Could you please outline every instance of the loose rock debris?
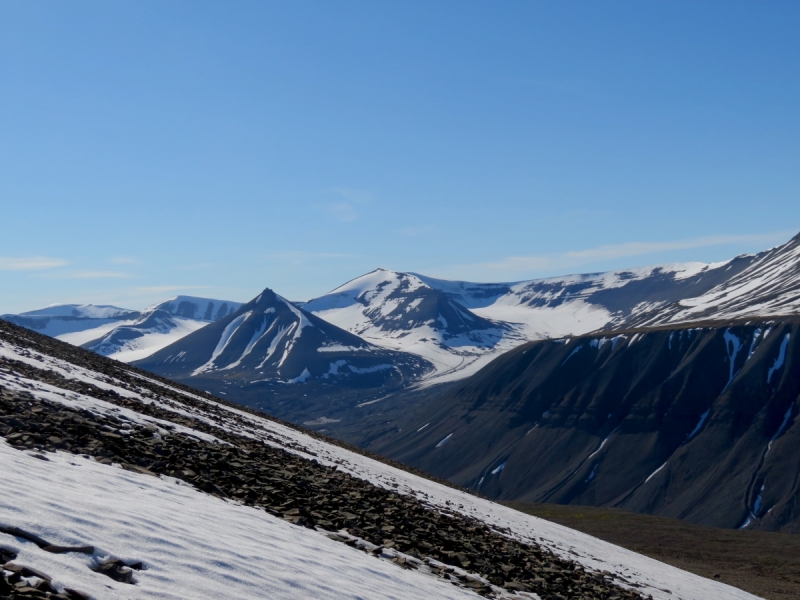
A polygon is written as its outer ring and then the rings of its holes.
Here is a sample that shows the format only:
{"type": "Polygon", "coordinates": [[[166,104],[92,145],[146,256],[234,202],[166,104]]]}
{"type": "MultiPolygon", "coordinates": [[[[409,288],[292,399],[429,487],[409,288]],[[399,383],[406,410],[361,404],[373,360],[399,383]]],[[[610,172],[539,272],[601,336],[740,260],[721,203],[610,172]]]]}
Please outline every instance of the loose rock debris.
{"type": "MultiPolygon", "coordinates": [[[[17,554],[12,550],[0,547],[0,599],[43,599],[48,598],[54,600],[89,600],[89,595],[66,587],[61,593],[53,586],[51,577],[35,569],[13,562],[17,558],[17,554]]],[[[8,533],[7,529],[15,529],[17,528],[0,528],[3,533],[8,533]]],[[[29,538],[15,534],[10,534],[25,539],[29,538]]]]}
{"type": "MultiPolygon", "coordinates": [[[[638,599],[644,596],[617,584],[611,574],[592,572],[541,547],[511,539],[472,518],[459,514],[445,514],[413,497],[386,490],[331,467],[191,417],[177,414],[154,403],[145,403],[54,372],[4,358],[0,360],[0,369],[99,399],[169,423],[165,426],[134,424],[120,415],[103,414],[34,398],[31,394],[0,388],[0,433],[13,447],[45,457],[47,453],[58,450],[92,457],[99,462],[157,476],[169,476],[182,480],[207,493],[259,508],[296,525],[330,532],[329,537],[395,563],[401,568],[419,569],[485,596],[530,592],[544,599],[638,599]],[[180,425],[215,437],[205,439],[179,432],[180,425]]],[[[214,412],[206,403],[158,387],[165,403],[189,405],[207,412],[214,412]]],[[[94,569],[119,581],[133,577],[133,566],[111,562],[94,569]]],[[[18,597],[59,597],[51,590],[43,595],[18,597]]]]}

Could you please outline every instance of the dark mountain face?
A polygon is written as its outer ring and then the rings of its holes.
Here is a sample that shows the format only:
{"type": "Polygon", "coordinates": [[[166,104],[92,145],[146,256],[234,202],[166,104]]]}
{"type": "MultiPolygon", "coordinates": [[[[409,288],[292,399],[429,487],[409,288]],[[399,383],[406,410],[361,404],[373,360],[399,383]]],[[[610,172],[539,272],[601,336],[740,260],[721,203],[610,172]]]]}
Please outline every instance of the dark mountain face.
{"type": "Polygon", "coordinates": [[[275,385],[283,386],[285,392],[291,395],[335,387],[364,389],[403,384],[406,380],[423,374],[430,366],[418,357],[381,349],[310,314],[267,289],[255,299],[228,316],[193,333],[136,364],[142,368],[205,389],[211,387],[228,393],[235,388],[236,400],[246,403],[269,394],[275,385]]]}
{"type": "Polygon", "coordinates": [[[800,425],[796,424],[800,394],[800,319],[675,329],[643,330],[530,343],[500,357],[454,391],[423,406],[417,415],[397,419],[395,431],[374,441],[369,448],[499,499],[611,506],[729,528],[746,527],[800,532],[800,453],[800,425]]]}

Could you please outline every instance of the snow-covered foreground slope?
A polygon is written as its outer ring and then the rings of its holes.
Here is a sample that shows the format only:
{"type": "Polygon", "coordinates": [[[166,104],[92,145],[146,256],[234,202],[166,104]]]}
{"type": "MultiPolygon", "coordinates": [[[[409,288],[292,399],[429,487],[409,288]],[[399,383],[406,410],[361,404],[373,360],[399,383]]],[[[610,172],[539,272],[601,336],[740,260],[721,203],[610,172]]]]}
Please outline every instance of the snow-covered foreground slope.
{"type": "MultiPolygon", "coordinates": [[[[92,554],[50,554],[17,537],[0,534],[0,544],[19,552],[18,562],[50,574],[56,584],[86,590],[98,598],[262,598],[456,598],[474,594],[468,591],[469,584],[484,585],[467,570],[454,570],[449,580],[463,587],[444,584],[437,562],[401,556],[384,539],[384,548],[352,540],[375,556],[327,538],[324,530],[293,526],[259,508],[209,495],[168,476],[130,472],[143,469],[130,464],[125,471],[108,459],[91,459],[64,452],[48,452],[44,461],[34,456],[38,449],[64,448],[62,438],[38,439],[34,434],[5,434],[17,448],[0,441],[0,478],[5,482],[0,500],[0,525],[19,527],[60,545],[94,545],[92,554]],[[87,568],[108,555],[144,563],[145,570],[135,572],[136,586],[115,583],[87,568]],[[404,571],[390,560],[410,560],[418,568],[404,571]]],[[[169,445],[177,443],[183,449],[177,456],[190,457],[193,448],[223,449],[244,441],[250,450],[238,456],[257,456],[260,448],[279,448],[307,465],[346,482],[348,474],[387,493],[416,498],[427,510],[471,519],[473,529],[488,526],[487,535],[548,550],[593,572],[608,571],[619,585],[659,599],[753,599],[754,595],[680,570],[607,543],[409,473],[260,416],[179,389],[95,357],[91,369],[53,356],[60,348],[37,341],[36,347],[8,328],[0,338],[0,385],[6,407],[21,394],[30,394],[28,403],[18,404],[19,416],[0,421],[12,428],[24,418],[43,418],[45,423],[73,422],[98,444],[124,451],[136,445],[162,450],[163,460],[170,461],[169,445]],[[90,423],[105,423],[102,434],[93,432],[90,423]]],[[[537,598],[536,594],[491,588],[496,597],[537,598]]],[[[227,469],[245,468],[245,457],[229,462],[227,469]]],[[[183,470],[180,478],[197,483],[195,472],[183,470]]],[[[343,512],[344,518],[358,521],[360,515],[343,512]]],[[[393,527],[383,527],[384,536],[392,537],[393,527]]],[[[339,482],[327,486],[334,496],[339,482]]],[[[343,531],[340,540],[352,539],[343,531]]]]}
{"type": "Polygon", "coordinates": [[[131,561],[143,561],[146,569],[136,574],[136,586],[115,582],[86,568],[92,559],[80,554],[55,555],[0,533],[0,545],[20,553],[15,561],[50,575],[57,588],[68,587],[91,594],[98,599],[274,598],[279,599],[338,598],[393,598],[415,600],[422,598],[471,598],[474,594],[419,573],[371,557],[308,529],[300,528],[254,508],[219,500],[177,480],[163,479],[109,467],[79,456],[57,453],[46,462],[12,448],[0,440],[0,468],[4,487],[0,499],[0,523],[12,523],[61,545],[78,546],[91,539],[97,557],[112,555],[131,561]]]}

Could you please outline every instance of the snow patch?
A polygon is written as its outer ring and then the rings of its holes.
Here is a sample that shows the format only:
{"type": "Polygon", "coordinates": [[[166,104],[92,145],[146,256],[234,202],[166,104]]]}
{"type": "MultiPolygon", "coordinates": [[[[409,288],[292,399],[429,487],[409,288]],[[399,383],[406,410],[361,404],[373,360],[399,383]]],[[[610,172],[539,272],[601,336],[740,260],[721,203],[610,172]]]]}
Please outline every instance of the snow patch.
{"type": "Polygon", "coordinates": [[[491,471],[491,475],[496,475],[502,472],[505,466],[507,461],[504,461],[498,466],[493,470],[491,471]]]}
{"type": "Polygon", "coordinates": [[[448,435],[438,443],[435,447],[438,448],[442,446],[452,437],[453,433],[452,433],[448,435]]]}
{"type": "Polygon", "coordinates": [[[240,326],[253,312],[249,311],[232,320],[225,328],[208,362],[195,370],[191,376],[196,376],[205,372],[209,371],[214,368],[214,362],[225,349],[232,337],[240,326]]]}
{"type": "Polygon", "coordinates": [[[770,383],[773,374],[784,365],[786,349],[790,338],[789,332],[784,337],[780,347],[779,354],[770,370],[769,370],[767,378],[767,383],[770,383]]]}
{"type": "Polygon", "coordinates": [[[309,379],[311,375],[307,368],[304,368],[303,372],[298,376],[294,378],[287,381],[286,384],[292,384],[303,383],[309,379]]]}
{"type": "Polygon", "coordinates": [[[710,408],[704,413],[702,414],[698,423],[694,429],[687,437],[687,441],[694,437],[702,428],[704,424],[710,413],[710,408]]]}

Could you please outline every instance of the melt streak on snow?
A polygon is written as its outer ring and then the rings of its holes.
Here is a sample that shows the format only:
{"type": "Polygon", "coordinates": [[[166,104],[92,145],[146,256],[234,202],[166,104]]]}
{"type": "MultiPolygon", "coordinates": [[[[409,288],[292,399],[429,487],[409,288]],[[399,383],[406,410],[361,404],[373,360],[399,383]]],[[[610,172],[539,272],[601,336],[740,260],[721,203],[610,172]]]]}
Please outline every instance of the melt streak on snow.
{"type": "MultiPolygon", "coordinates": [[[[325,538],[322,534],[285,524],[262,511],[226,502],[177,484],[173,480],[136,474],[59,452],[49,464],[0,443],[0,471],[7,489],[15,491],[0,498],[0,521],[21,527],[63,544],[90,543],[121,558],[143,560],[149,569],[138,573],[139,584],[109,591],[107,577],[97,584],[84,559],[68,555],[47,555],[28,544],[17,544],[20,562],[49,571],[56,583],[74,586],[105,598],[186,597],[182,590],[197,590],[195,597],[343,598],[356,596],[372,598],[465,598],[462,591],[364,555],[325,538]]],[[[696,576],[589,536],[436,483],[313,438],[301,432],[232,407],[220,406],[231,418],[213,417],[188,405],[178,410],[142,388],[132,389],[124,383],[57,359],[0,342],[0,355],[78,379],[207,423],[343,470],[383,488],[410,495],[445,513],[461,513],[478,519],[510,538],[541,545],[592,570],[607,570],[657,600],[754,600],[755,596],[723,584],[696,576]],[[233,418],[244,418],[244,426],[233,418]]],[[[10,389],[24,389],[38,397],[96,411],[121,411],[116,405],[6,373],[0,373],[0,382],[10,389]]],[[[148,379],[152,383],[208,404],[213,402],[148,379]]],[[[139,414],[139,419],[159,422],[139,414]]]]}

